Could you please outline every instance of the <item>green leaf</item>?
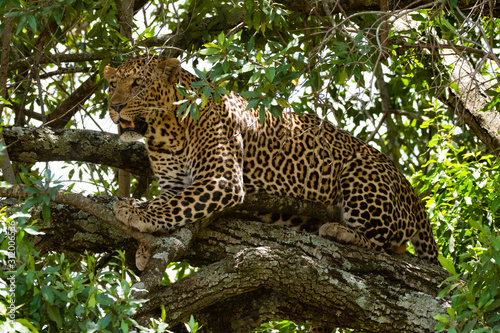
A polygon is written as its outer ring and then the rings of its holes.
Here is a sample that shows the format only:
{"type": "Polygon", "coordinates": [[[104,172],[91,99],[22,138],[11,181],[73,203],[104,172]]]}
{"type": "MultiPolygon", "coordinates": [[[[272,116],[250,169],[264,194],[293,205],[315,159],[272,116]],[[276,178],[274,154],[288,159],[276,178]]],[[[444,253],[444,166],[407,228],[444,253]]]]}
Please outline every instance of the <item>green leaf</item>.
{"type": "Polygon", "coordinates": [[[218,36],[217,40],[219,44],[219,45],[223,45],[226,40],[226,38],[224,32],[221,32],[218,36]]]}
{"type": "Polygon", "coordinates": [[[239,95],[245,98],[260,98],[261,96],[261,94],[257,91],[246,91],[242,93],[239,95]]]}
{"type": "Polygon", "coordinates": [[[207,81],[207,79],[206,74],[202,71],[196,68],[194,68],[194,70],[196,74],[197,75],[202,79],[205,81],[207,81]]]}
{"type": "Polygon", "coordinates": [[[48,222],[50,219],[51,214],[50,207],[48,205],[44,204],[42,208],[42,215],[45,222],[48,222]]]}
{"type": "Polygon", "coordinates": [[[37,312],[41,305],[42,295],[41,293],[37,293],[33,298],[30,303],[30,312],[32,313],[37,312]]]}
{"type": "Polygon", "coordinates": [[[266,113],[266,111],[265,107],[261,105],[259,109],[259,120],[261,124],[264,124],[266,113]]]}
{"type": "Polygon", "coordinates": [[[216,86],[214,90],[214,93],[217,95],[228,95],[229,93],[225,88],[220,86],[216,86]]]}
{"type": "Polygon", "coordinates": [[[55,7],[57,8],[54,8],[53,15],[54,19],[58,25],[60,25],[62,20],[62,11],[59,7],[55,7]]]}
{"type": "Polygon", "coordinates": [[[103,329],[108,328],[109,324],[112,322],[113,318],[113,316],[112,315],[108,315],[98,320],[98,324],[100,329],[103,329]]]}
{"type": "Polygon", "coordinates": [[[275,69],[274,67],[270,67],[265,69],[265,74],[269,81],[269,82],[273,82],[275,75],[275,69]]]}
{"type": "Polygon", "coordinates": [[[496,195],[498,196],[493,200],[491,207],[491,212],[495,213],[498,209],[500,206],[500,195],[496,195]]]}
{"type": "Polygon", "coordinates": [[[91,294],[91,295],[87,303],[87,306],[90,308],[94,308],[97,303],[95,298],[95,294],[91,294]]]}
{"type": "Polygon", "coordinates": [[[35,271],[33,270],[28,270],[26,274],[26,284],[28,288],[29,290],[33,284],[35,275],[35,271]]]}
{"type": "Polygon", "coordinates": [[[120,326],[121,330],[125,333],[128,333],[129,331],[129,326],[125,320],[122,320],[120,324],[120,326]]]}
{"type": "Polygon", "coordinates": [[[112,305],[115,301],[110,297],[107,295],[103,293],[98,293],[96,297],[96,301],[101,305],[108,306],[112,305]]]}
{"type": "Polygon", "coordinates": [[[255,39],[253,35],[248,42],[246,46],[247,52],[249,52],[249,54],[252,50],[253,51],[255,44],[255,39]]]}
{"type": "Polygon", "coordinates": [[[457,274],[454,266],[451,261],[439,254],[438,259],[441,264],[450,274],[455,275],[457,274]]]}
{"type": "Polygon", "coordinates": [[[35,17],[32,15],[28,15],[27,20],[28,18],[28,23],[30,26],[33,32],[36,32],[37,30],[37,23],[35,17]]]}
{"type": "Polygon", "coordinates": [[[482,226],[481,225],[475,218],[477,217],[473,216],[469,219],[469,224],[474,228],[480,230],[482,230],[482,226]]]}
{"type": "Polygon", "coordinates": [[[54,295],[50,286],[44,285],[43,285],[41,291],[44,299],[51,305],[53,305],[54,299],[54,295]]]}
{"type": "Polygon", "coordinates": [[[216,48],[207,48],[199,51],[198,53],[202,55],[212,55],[216,54],[220,52],[220,49],[216,48]]]}
{"type": "Polygon", "coordinates": [[[493,247],[496,251],[500,251],[500,236],[488,236],[489,239],[493,247]]]}
{"type": "Polygon", "coordinates": [[[37,333],[39,332],[37,328],[30,322],[26,319],[22,318],[14,320],[19,323],[29,329],[28,331],[30,332],[37,333]]]}
{"type": "Polygon", "coordinates": [[[250,100],[248,104],[246,109],[248,110],[251,109],[255,108],[260,102],[260,99],[253,99],[251,100],[250,100]]]}
{"type": "Polygon", "coordinates": [[[203,87],[207,85],[207,83],[202,81],[197,81],[199,82],[193,82],[191,85],[191,87],[195,88],[199,88],[203,87]]]}
{"type": "Polygon", "coordinates": [[[433,318],[441,322],[445,323],[449,323],[449,318],[440,314],[438,314],[433,317],[433,318]]]}
{"type": "Polygon", "coordinates": [[[165,307],[166,306],[162,305],[161,312],[161,318],[163,322],[165,321],[166,317],[166,312],[165,307]]]}
{"type": "Polygon", "coordinates": [[[181,115],[187,107],[189,104],[187,100],[179,107],[178,113],[177,111],[177,116],[181,115]]]}
{"type": "Polygon", "coordinates": [[[21,17],[17,26],[16,33],[16,35],[20,33],[24,28],[26,26],[27,20],[27,16],[25,15],[21,16],[21,17]]]}
{"type": "Polygon", "coordinates": [[[58,328],[61,328],[62,326],[62,319],[60,314],[59,307],[52,305],[47,304],[46,306],[49,317],[52,321],[56,322],[58,328]]]}
{"type": "Polygon", "coordinates": [[[243,73],[247,72],[252,71],[258,66],[256,65],[251,63],[247,63],[241,68],[240,72],[243,73]]]}
{"type": "Polygon", "coordinates": [[[254,84],[258,82],[262,79],[262,73],[259,71],[257,71],[253,73],[248,82],[250,84],[254,84]]]}
{"type": "Polygon", "coordinates": [[[37,194],[41,192],[42,191],[38,188],[34,187],[27,187],[29,188],[24,188],[23,191],[30,194],[37,194]]]}
{"type": "Polygon", "coordinates": [[[194,103],[193,102],[190,106],[189,111],[194,121],[197,121],[199,117],[199,110],[198,106],[194,103]]]}
{"type": "Polygon", "coordinates": [[[205,86],[203,93],[206,99],[209,99],[212,95],[212,91],[210,86],[205,86]]]}

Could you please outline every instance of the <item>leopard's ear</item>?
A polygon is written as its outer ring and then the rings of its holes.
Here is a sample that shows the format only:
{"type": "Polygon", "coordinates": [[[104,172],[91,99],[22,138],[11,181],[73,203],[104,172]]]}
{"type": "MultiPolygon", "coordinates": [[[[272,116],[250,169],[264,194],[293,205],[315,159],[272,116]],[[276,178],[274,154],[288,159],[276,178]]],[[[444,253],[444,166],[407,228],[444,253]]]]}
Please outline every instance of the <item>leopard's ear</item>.
{"type": "Polygon", "coordinates": [[[116,68],[111,67],[106,65],[103,71],[103,75],[105,79],[109,82],[111,79],[113,75],[116,71],[116,68]]]}
{"type": "Polygon", "coordinates": [[[170,58],[160,62],[157,69],[159,76],[164,77],[164,78],[168,83],[172,83],[177,81],[177,77],[181,67],[180,65],[181,63],[178,59],[174,58],[170,58]]]}

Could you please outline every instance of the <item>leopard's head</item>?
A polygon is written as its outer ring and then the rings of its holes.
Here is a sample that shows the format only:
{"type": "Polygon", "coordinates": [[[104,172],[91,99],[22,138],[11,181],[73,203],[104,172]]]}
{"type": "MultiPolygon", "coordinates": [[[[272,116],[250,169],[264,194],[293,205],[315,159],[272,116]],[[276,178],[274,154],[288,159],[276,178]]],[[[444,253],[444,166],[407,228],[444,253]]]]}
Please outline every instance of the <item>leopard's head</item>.
{"type": "Polygon", "coordinates": [[[174,58],[170,59],[148,56],[129,59],[117,68],[106,66],[103,73],[105,78],[109,83],[109,113],[113,122],[120,125],[123,129],[122,140],[129,141],[134,141],[146,135],[151,119],[156,117],[160,114],[172,110],[177,90],[176,86],[180,69],[180,61],[174,58]]]}

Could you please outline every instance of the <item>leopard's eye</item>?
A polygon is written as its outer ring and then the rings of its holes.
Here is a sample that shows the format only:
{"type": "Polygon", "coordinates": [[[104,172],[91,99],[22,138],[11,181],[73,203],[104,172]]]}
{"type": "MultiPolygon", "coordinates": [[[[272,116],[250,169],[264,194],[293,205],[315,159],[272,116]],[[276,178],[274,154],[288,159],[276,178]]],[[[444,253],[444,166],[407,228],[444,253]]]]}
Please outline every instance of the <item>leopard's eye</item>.
{"type": "Polygon", "coordinates": [[[115,89],[117,84],[115,83],[117,82],[110,82],[109,84],[110,88],[111,88],[115,89]]]}
{"type": "Polygon", "coordinates": [[[138,78],[136,78],[133,83],[132,86],[133,87],[141,85],[143,83],[143,79],[140,77],[138,78]]]}

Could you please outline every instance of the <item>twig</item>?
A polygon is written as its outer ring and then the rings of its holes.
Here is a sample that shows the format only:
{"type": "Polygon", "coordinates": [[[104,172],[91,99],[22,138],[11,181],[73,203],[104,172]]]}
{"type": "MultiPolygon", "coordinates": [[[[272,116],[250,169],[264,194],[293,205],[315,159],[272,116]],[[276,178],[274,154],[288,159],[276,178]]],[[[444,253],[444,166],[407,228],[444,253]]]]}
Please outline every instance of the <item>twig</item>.
{"type": "Polygon", "coordinates": [[[382,112],[385,114],[394,114],[408,117],[409,118],[415,119],[423,122],[429,119],[428,117],[415,113],[399,109],[390,109],[382,112]]]}
{"type": "Polygon", "coordinates": [[[472,54],[476,54],[489,57],[490,53],[482,50],[470,47],[458,45],[444,44],[440,44],[418,43],[410,43],[400,40],[390,39],[389,41],[391,45],[396,45],[400,46],[404,48],[416,48],[434,50],[450,49],[462,51],[472,54]]]}

